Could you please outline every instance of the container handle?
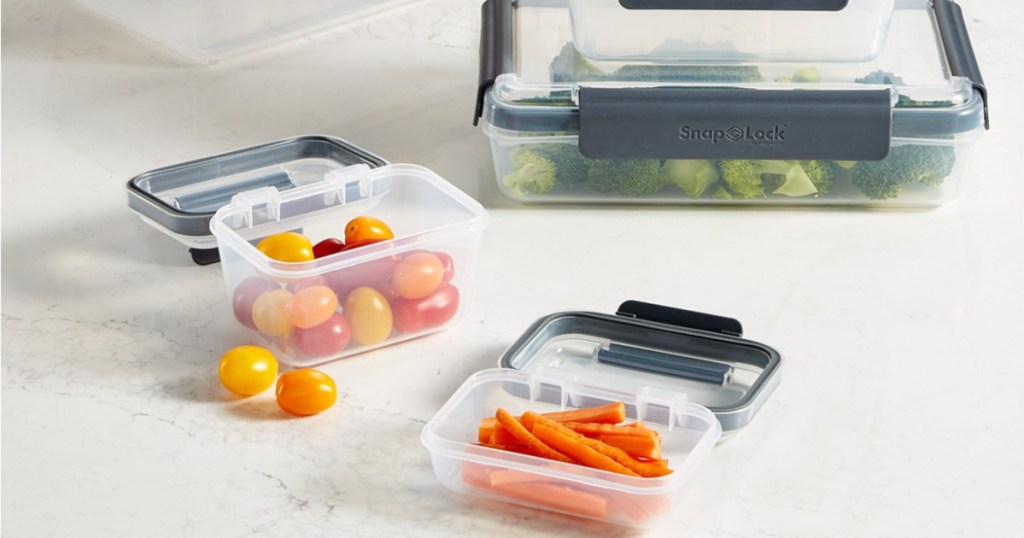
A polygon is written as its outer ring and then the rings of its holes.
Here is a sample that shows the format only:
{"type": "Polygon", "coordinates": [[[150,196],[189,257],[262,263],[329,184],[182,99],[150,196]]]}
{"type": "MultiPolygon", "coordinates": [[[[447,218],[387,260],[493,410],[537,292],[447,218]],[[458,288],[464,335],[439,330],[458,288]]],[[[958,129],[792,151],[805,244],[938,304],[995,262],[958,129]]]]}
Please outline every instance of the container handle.
{"type": "Polygon", "coordinates": [[[511,71],[513,66],[513,43],[512,12],[513,8],[511,0],[486,0],[481,7],[481,35],[479,59],[479,81],[473,125],[477,125],[483,111],[484,97],[498,76],[511,71]]]}
{"type": "Polygon", "coordinates": [[[619,0],[620,5],[627,9],[642,10],[657,9],[662,10],[737,10],[760,11],[841,11],[847,7],[849,0],[619,0]]]}
{"type": "Polygon", "coordinates": [[[732,318],[633,300],[627,300],[618,307],[615,315],[644,320],[698,330],[723,334],[731,336],[741,337],[743,332],[742,325],[738,320],[732,318]]]}
{"type": "Polygon", "coordinates": [[[947,59],[951,75],[963,77],[971,81],[973,87],[981,96],[984,109],[984,128],[989,129],[989,119],[987,90],[976,59],[960,6],[951,0],[932,0],[932,7],[935,14],[936,22],[943,49],[947,59]]]}

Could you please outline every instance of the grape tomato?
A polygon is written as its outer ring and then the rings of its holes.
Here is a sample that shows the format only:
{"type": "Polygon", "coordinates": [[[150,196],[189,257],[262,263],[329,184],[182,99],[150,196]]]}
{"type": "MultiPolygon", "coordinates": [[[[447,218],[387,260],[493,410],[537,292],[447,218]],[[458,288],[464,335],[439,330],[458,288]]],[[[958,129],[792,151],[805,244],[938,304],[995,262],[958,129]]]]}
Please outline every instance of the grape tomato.
{"type": "Polygon", "coordinates": [[[326,374],[320,371],[312,369],[299,369],[282,374],[276,384],[276,400],[279,406],[288,413],[304,416],[320,413],[333,406],[337,399],[337,389],[334,380],[326,374]]]}
{"type": "Polygon", "coordinates": [[[278,372],[278,362],[272,353],[268,350],[258,346],[244,345],[232,349],[223,355],[219,364],[218,372],[221,383],[229,390],[239,395],[248,396],[260,393],[268,388],[273,384],[278,372]]]}
{"type": "Polygon", "coordinates": [[[351,338],[351,330],[345,318],[339,313],[335,313],[326,321],[313,327],[295,329],[293,336],[295,347],[301,352],[312,357],[327,357],[338,353],[346,348],[351,338]]]}
{"type": "Polygon", "coordinates": [[[359,216],[349,221],[345,227],[345,236],[344,241],[347,248],[352,248],[363,245],[384,240],[393,239],[394,235],[390,228],[381,220],[373,217],[365,216],[359,216]]]}
{"type": "Polygon", "coordinates": [[[297,232],[284,232],[264,237],[257,245],[257,249],[269,258],[279,261],[288,262],[302,262],[314,260],[313,248],[309,239],[297,232]]]}
{"type": "Polygon", "coordinates": [[[257,298],[262,294],[279,288],[278,284],[264,277],[254,276],[244,280],[234,289],[232,300],[232,307],[235,318],[242,324],[251,329],[256,329],[252,315],[253,305],[257,298]]]}
{"type": "Polygon", "coordinates": [[[428,296],[436,290],[439,284],[443,281],[444,273],[444,266],[438,257],[431,253],[425,252],[419,252],[404,257],[395,268],[392,280],[392,286],[399,297],[410,299],[416,299],[428,296]]]}
{"type": "Polygon", "coordinates": [[[459,306],[460,296],[457,288],[449,283],[443,281],[434,292],[426,297],[415,299],[400,298],[393,301],[392,306],[395,329],[403,333],[413,333],[441,326],[451,320],[455,315],[459,306]]]}
{"type": "Polygon", "coordinates": [[[296,327],[304,329],[314,327],[328,320],[335,312],[339,304],[336,294],[331,288],[322,285],[302,288],[294,293],[284,307],[284,313],[290,323],[296,327]]]}
{"type": "Polygon", "coordinates": [[[262,293],[253,303],[252,312],[253,323],[258,331],[270,336],[285,336],[291,332],[291,324],[285,312],[286,306],[293,296],[288,290],[281,288],[262,293]]]}
{"type": "Polygon", "coordinates": [[[352,291],[346,298],[343,305],[343,314],[352,331],[352,339],[360,344],[370,345],[382,342],[389,336],[392,330],[393,317],[391,307],[386,298],[378,291],[370,287],[360,287],[352,291]]]}

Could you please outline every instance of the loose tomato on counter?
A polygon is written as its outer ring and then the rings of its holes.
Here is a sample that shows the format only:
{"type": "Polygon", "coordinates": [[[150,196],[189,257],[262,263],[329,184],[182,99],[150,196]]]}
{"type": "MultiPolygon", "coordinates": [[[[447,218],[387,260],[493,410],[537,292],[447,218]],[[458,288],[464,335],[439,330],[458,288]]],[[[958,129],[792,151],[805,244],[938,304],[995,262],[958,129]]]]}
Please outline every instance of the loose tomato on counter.
{"type": "Polygon", "coordinates": [[[320,371],[312,369],[301,369],[282,374],[276,384],[276,400],[279,406],[288,413],[305,416],[319,413],[331,407],[337,401],[337,389],[334,380],[326,374],[320,371]]]}
{"type": "Polygon", "coordinates": [[[220,380],[224,387],[237,394],[247,396],[257,394],[267,389],[273,384],[278,372],[278,362],[272,353],[268,350],[257,346],[245,345],[231,349],[223,355],[219,364],[218,371],[220,380]]]}
{"type": "Polygon", "coordinates": [[[302,262],[314,260],[313,247],[308,237],[296,232],[284,232],[264,237],[257,245],[257,249],[269,258],[279,261],[288,262],[302,262]]]}
{"type": "Polygon", "coordinates": [[[457,287],[443,281],[434,292],[426,297],[415,299],[398,298],[392,302],[392,307],[395,329],[400,332],[408,334],[440,326],[452,319],[458,310],[460,297],[457,287]]]}
{"type": "Polygon", "coordinates": [[[392,330],[393,316],[390,304],[382,294],[373,288],[364,286],[355,289],[347,296],[344,302],[342,312],[352,331],[352,339],[359,344],[368,345],[380,343],[389,337],[392,330]]]}
{"type": "Polygon", "coordinates": [[[346,250],[385,240],[393,239],[394,235],[391,229],[381,220],[373,217],[365,216],[361,216],[353,219],[348,222],[345,227],[345,237],[344,241],[346,250]]]}

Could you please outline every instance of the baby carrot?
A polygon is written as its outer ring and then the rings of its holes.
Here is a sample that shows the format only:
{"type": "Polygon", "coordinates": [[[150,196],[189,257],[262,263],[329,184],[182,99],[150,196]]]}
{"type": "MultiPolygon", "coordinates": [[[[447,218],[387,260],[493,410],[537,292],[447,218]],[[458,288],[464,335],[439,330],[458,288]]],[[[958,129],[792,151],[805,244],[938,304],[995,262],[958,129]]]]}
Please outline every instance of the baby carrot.
{"type": "Polygon", "coordinates": [[[571,462],[570,458],[546,444],[529,431],[514,417],[502,408],[499,408],[496,413],[496,418],[501,426],[527,447],[534,455],[563,462],[571,462]]]}

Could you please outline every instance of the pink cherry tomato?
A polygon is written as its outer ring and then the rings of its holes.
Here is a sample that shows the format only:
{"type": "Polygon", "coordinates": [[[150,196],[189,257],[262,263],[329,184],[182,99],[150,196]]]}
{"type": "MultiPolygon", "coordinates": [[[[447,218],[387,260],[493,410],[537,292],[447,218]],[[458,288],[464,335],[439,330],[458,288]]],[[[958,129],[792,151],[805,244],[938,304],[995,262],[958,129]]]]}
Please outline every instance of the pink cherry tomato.
{"type": "Polygon", "coordinates": [[[388,256],[381,258],[373,259],[353,266],[345,267],[325,274],[328,286],[332,288],[339,298],[347,297],[350,292],[359,287],[367,286],[376,287],[389,280],[397,262],[393,256],[388,256]]]}
{"type": "Polygon", "coordinates": [[[444,269],[442,262],[433,253],[422,252],[405,256],[396,267],[392,279],[392,287],[401,298],[416,299],[428,296],[436,290],[439,284],[443,281],[444,269]]]}
{"type": "Polygon", "coordinates": [[[351,336],[351,330],[344,317],[339,313],[334,313],[328,320],[321,324],[310,328],[296,328],[293,335],[295,345],[302,353],[314,357],[326,357],[341,352],[349,343],[351,336]]]}
{"type": "Polygon", "coordinates": [[[284,308],[284,312],[291,324],[297,328],[311,328],[327,321],[337,309],[339,302],[335,293],[328,286],[313,286],[303,288],[294,293],[284,308]]]}
{"type": "Polygon", "coordinates": [[[413,333],[441,326],[453,318],[458,309],[460,297],[457,287],[443,281],[433,293],[425,297],[416,299],[398,298],[392,302],[392,309],[395,329],[403,333],[413,333]]]}
{"type": "Polygon", "coordinates": [[[252,315],[252,307],[257,298],[265,292],[271,291],[279,288],[278,284],[268,279],[259,276],[255,276],[243,280],[234,290],[232,304],[234,314],[237,320],[245,326],[251,329],[256,329],[252,315]]]}
{"type": "Polygon", "coordinates": [[[407,253],[403,258],[410,256],[413,254],[422,253],[426,252],[432,254],[441,261],[444,273],[443,274],[443,282],[449,282],[454,278],[455,274],[454,262],[451,256],[445,252],[421,250],[415,250],[407,253]]]}

